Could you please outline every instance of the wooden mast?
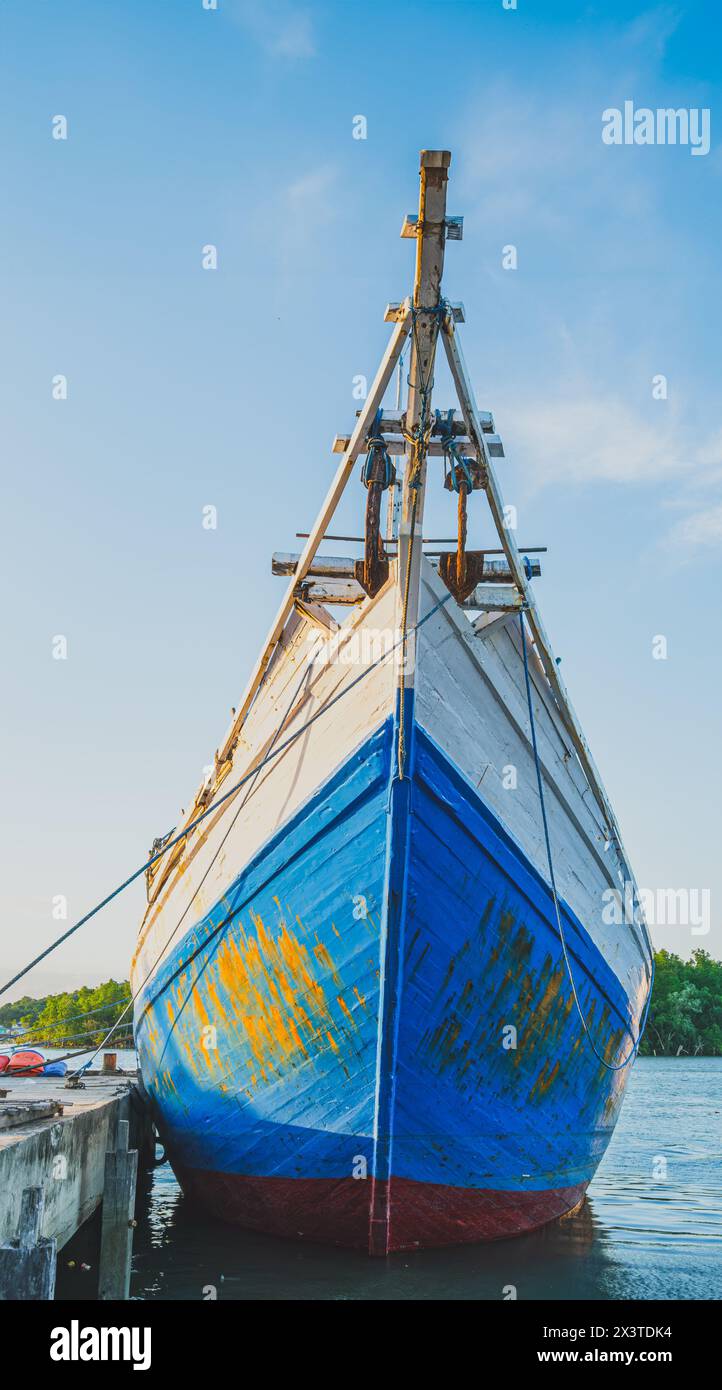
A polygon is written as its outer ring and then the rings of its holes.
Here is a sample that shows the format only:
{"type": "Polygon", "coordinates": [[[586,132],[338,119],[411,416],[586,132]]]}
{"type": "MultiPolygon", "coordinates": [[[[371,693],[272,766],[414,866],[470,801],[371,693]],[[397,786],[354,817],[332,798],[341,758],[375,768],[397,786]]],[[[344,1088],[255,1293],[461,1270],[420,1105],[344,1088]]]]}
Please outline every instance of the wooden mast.
{"type": "MultiPolygon", "coordinates": [[[[440,323],[439,311],[446,233],[446,206],[448,174],[451,157],[450,151],[422,150],[420,156],[420,183],[419,210],[415,230],[407,220],[402,231],[403,236],[415,234],[417,239],[415,277],[413,295],[414,325],[411,338],[408,398],[406,412],[406,435],[412,435],[423,424],[424,396],[427,414],[430,410],[435,356],[440,323]]],[[[398,550],[398,579],[402,609],[405,613],[407,629],[412,629],[417,621],[426,471],[426,452],[421,440],[421,448],[413,451],[405,470],[398,550]]],[[[405,685],[412,685],[415,662],[415,633],[411,632],[406,645],[405,685]]]]}

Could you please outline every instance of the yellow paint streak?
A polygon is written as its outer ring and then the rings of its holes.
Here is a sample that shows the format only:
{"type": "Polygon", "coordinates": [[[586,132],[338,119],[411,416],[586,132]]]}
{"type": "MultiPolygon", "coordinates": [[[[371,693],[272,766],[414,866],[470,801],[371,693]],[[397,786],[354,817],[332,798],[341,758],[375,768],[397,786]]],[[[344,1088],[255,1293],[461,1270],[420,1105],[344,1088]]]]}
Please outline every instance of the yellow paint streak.
{"type": "Polygon", "coordinates": [[[197,986],[194,986],[191,992],[191,999],[194,1007],[203,1025],[209,1025],[211,1021],[197,986]]]}
{"type": "Polygon", "coordinates": [[[223,1021],[227,1021],[227,1014],[224,1006],[218,995],[217,984],[213,981],[209,980],[207,987],[209,997],[212,1001],[214,1006],[218,1013],[219,1018],[223,1021]]]}
{"type": "Polygon", "coordinates": [[[337,1001],[342,1011],[354,1028],[357,1029],[357,1025],[342,995],[337,995],[337,1001]]]}
{"type": "MultiPolygon", "coordinates": [[[[246,1059],[251,1073],[249,1094],[279,1068],[297,1064],[308,1057],[310,1043],[318,1044],[324,1037],[334,1052],[339,1051],[334,1014],[319,977],[331,976],[338,987],[344,983],[327,948],[317,937],[313,946],[304,944],[305,930],[301,922],[291,928],[278,903],[279,923],[271,929],[257,913],[251,913],[252,933],[239,923],[225,936],[201,982],[191,990],[188,1015],[199,1030],[213,1022],[237,1031],[239,1043],[248,1047],[251,1055],[246,1059]]],[[[183,1043],[193,1071],[211,1064],[231,1079],[229,1065],[192,1040],[183,1043]]],[[[334,1003],[354,1029],[358,1028],[351,1010],[339,988],[334,1003]]],[[[353,992],[363,1008],[367,1005],[364,998],[355,987],[353,992]]],[[[171,1004],[167,1003],[169,1022],[175,1023],[171,1004]]]]}
{"type": "Polygon", "coordinates": [[[314,948],[314,955],[328,970],[331,974],[335,984],[340,985],[341,981],[328,950],[321,942],[317,942],[317,944],[314,948]]]}

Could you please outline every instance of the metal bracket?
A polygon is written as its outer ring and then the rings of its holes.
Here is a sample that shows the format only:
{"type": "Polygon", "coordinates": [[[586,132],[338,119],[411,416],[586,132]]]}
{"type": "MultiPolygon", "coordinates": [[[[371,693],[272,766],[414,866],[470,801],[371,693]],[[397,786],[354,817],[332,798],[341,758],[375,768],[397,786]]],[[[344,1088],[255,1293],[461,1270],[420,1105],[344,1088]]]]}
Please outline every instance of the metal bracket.
{"type": "MultiPolygon", "coordinates": [[[[386,307],[384,315],[384,322],[397,322],[403,315],[405,311],[405,305],[402,303],[390,302],[386,307]]],[[[465,311],[463,303],[460,302],[450,303],[449,307],[455,323],[465,323],[465,311]]]]}
{"type": "MultiPolygon", "coordinates": [[[[463,216],[448,216],[444,219],[446,231],[446,240],[455,240],[459,241],[463,239],[463,216]]],[[[405,217],[400,234],[402,238],[416,238],[419,233],[419,219],[417,214],[410,214],[405,217]]]]}

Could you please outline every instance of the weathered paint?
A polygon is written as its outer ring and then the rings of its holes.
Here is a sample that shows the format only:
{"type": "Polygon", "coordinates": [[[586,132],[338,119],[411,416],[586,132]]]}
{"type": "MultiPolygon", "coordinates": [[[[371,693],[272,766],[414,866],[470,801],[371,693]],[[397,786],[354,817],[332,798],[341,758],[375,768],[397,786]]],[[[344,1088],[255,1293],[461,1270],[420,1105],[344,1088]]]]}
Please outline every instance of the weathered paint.
{"type": "MultiPolygon", "coordinates": [[[[548,889],[539,870],[446,755],[419,726],[411,742],[413,782],[394,780],[394,720],[387,720],[243,868],[218,903],[169,951],[139,1002],[135,1026],[143,1070],[167,1149],[185,1187],[217,1213],[261,1229],[352,1244],[379,1253],[398,1248],[508,1235],[562,1214],[578,1202],[611,1137],[628,1072],[609,1073],[591,1053],[572,1000],[548,889]],[[506,1025],[517,1028],[517,1048],[503,1047],[506,1025]],[[368,904],[369,916],[357,915],[360,898],[368,904]]],[[[605,961],[591,933],[564,903],[565,929],[585,1015],[597,1046],[612,1061],[636,1034],[646,989],[642,971],[632,992],[605,961]]]]}

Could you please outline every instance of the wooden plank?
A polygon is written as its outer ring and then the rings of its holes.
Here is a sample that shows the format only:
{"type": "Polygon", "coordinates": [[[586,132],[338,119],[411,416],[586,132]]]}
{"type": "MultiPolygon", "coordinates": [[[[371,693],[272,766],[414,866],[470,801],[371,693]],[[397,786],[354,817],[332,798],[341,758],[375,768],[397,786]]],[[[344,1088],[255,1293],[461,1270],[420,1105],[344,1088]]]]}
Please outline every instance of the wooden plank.
{"type": "MultiPolygon", "coordinates": [[[[403,436],[390,435],[385,437],[386,450],[392,456],[398,456],[410,453],[411,447],[403,436]]],[[[505,454],[500,436],[494,434],[485,435],[488,451],[492,457],[503,458],[505,454]]],[[[460,436],[454,440],[463,453],[474,458],[478,457],[476,446],[468,437],[460,436]]],[[[350,435],[336,435],[333,441],[332,450],[334,454],[343,453],[348,447],[350,435]]],[[[427,455],[433,457],[440,457],[444,455],[444,448],[441,441],[432,437],[428,444],[427,455]]]]}
{"type": "MultiPolygon", "coordinates": [[[[514,583],[514,576],[506,561],[501,561],[494,559],[490,559],[485,556],[482,575],[482,583],[514,583]]],[[[438,571],[439,567],[439,556],[425,551],[425,556],[433,568],[438,571]]],[[[529,567],[531,572],[531,577],[540,577],[541,567],[539,561],[530,561],[529,567]]]]}
{"type": "Polygon", "coordinates": [[[0,1301],[21,1300],[46,1301],[54,1299],[56,1271],[56,1242],[54,1238],[45,1238],[40,1235],[44,1209],[44,1193],[40,1185],[23,1189],[20,1217],[16,1239],[0,1247],[0,1301]]]}
{"type": "Polygon", "coordinates": [[[311,622],[324,636],[332,636],[339,628],[339,623],[322,605],[308,602],[296,597],[295,604],[295,609],[311,622]]]}
{"type": "MultiPolygon", "coordinates": [[[[308,577],[335,579],[354,579],[356,562],[350,557],[337,557],[317,556],[307,573],[308,577]]],[[[513,581],[512,573],[506,561],[487,557],[485,552],[474,552],[485,554],[482,578],[483,582],[509,583],[513,581]]],[[[279,552],[272,557],[272,574],[283,576],[295,574],[299,558],[298,554],[279,552]]],[[[435,569],[439,569],[439,562],[441,554],[454,554],[454,550],[436,553],[426,551],[426,557],[435,569]]],[[[541,572],[540,561],[529,561],[530,577],[539,577],[541,572]]]]}
{"type": "Polygon", "coordinates": [[[16,1235],[22,1190],[26,1186],[43,1186],[45,1202],[43,1232],[56,1240],[60,1250],[101,1203],[104,1178],[104,1168],[109,1130],[118,1109],[136,1126],[136,1107],[131,1105],[131,1083],[127,1077],[84,1074],[84,1089],[68,1091],[62,1079],[49,1077],[9,1077],[5,1073],[4,1086],[12,1103],[23,1103],[29,1098],[57,1103],[63,1111],[29,1123],[0,1131],[0,1241],[9,1241],[16,1235]]]}
{"type": "MultiPolygon", "coordinates": [[[[344,579],[355,578],[355,561],[349,557],[316,556],[307,569],[306,573],[307,577],[328,577],[344,579]]],[[[296,574],[301,557],[299,553],[275,552],[272,557],[272,571],[273,575],[288,576],[296,574]]]]}
{"type": "Polygon", "coordinates": [[[52,1100],[31,1100],[16,1103],[4,1102],[0,1107],[0,1130],[6,1130],[57,1115],[62,1115],[63,1107],[60,1102],[52,1100]]]}
{"type": "Polygon", "coordinates": [[[316,581],[304,582],[299,596],[301,600],[311,603],[353,605],[362,602],[367,596],[361,585],[354,579],[329,579],[316,581]]]}
{"type": "Polygon", "coordinates": [[[470,596],[458,605],[464,609],[479,611],[512,611],[521,609],[523,602],[523,597],[514,584],[504,584],[484,583],[477,586],[470,596]]]}
{"type": "Polygon", "coordinates": [[[127,1300],[129,1296],[136,1182],[137,1178],[138,1156],[137,1150],[128,1150],[129,1126],[127,1120],[118,1123],[117,1145],[115,1149],[106,1153],[103,1199],[99,1281],[99,1300],[127,1300]]]}
{"type": "Polygon", "coordinates": [[[473,630],[477,636],[487,639],[493,634],[497,632],[514,617],[514,611],[495,612],[483,612],[472,624],[473,630]]]}
{"type": "MultiPolygon", "coordinates": [[[[381,423],[381,433],[397,434],[402,432],[405,422],[406,411],[398,409],[385,409],[382,414],[381,423]]],[[[452,419],[452,430],[455,435],[466,435],[466,425],[461,410],[454,409],[452,419]]],[[[485,433],[494,433],[495,429],[492,411],[478,411],[479,422],[485,433]]],[[[441,427],[434,422],[432,426],[432,435],[437,435],[441,433],[441,427]]],[[[443,411],[444,416],[448,415],[448,411],[443,411]]],[[[357,411],[357,416],[361,413],[357,411]]]]}

